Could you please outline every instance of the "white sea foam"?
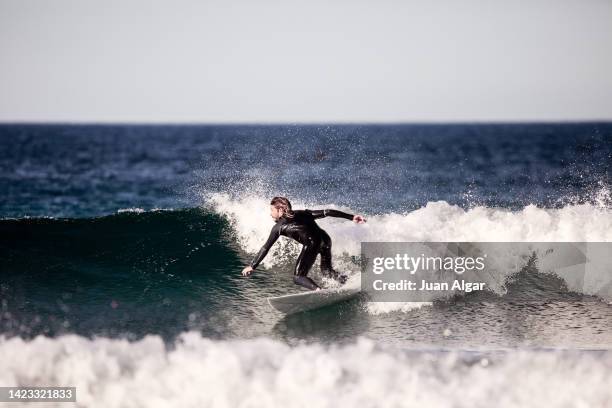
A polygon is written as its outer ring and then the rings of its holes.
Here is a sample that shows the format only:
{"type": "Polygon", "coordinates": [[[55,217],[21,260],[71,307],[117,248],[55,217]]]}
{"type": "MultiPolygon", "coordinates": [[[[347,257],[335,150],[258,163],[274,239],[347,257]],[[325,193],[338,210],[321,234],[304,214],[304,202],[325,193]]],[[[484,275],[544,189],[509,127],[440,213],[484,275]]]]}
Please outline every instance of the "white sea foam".
{"type": "Polygon", "coordinates": [[[318,344],[290,346],[270,338],[216,341],[201,337],[197,332],[184,333],[173,349],[166,349],[160,336],[148,336],[136,342],[105,338],[89,339],[75,335],[50,338],[40,336],[30,341],[19,338],[0,339],[0,383],[4,386],[76,386],[78,407],[119,407],[265,407],[269,408],[357,406],[366,407],[551,407],[567,407],[608,406],[612,398],[612,354],[608,352],[564,351],[514,351],[471,353],[456,351],[410,351],[381,347],[367,338],[358,338],[353,344],[328,346],[318,344]]]}
{"type": "MultiPolygon", "coordinates": [[[[518,211],[497,208],[477,207],[466,209],[441,201],[428,203],[425,207],[403,214],[393,213],[370,216],[365,213],[368,223],[358,225],[342,219],[327,218],[317,221],[333,238],[332,250],[338,269],[354,271],[359,268],[347,261],[347,256],[360,256],[361,242],[569,242],[593,242],[612,241],[612,211],[602,199],[594,204],[576,204],[557,209],[548,209],[530,205],[518,211]]],[[[240,246],[248,253],[256,253],[267,238],[273,223],[269,213],[268,197],[246,194],[238,201],[225,194],[213,194],[207,198],[217,211],[228,218],[234,226],[240,246]]],[[[525,265],[534,249],[545,250],[537,247],[528,247],[521,253],[507,253],[489,254],[489,264],[495,272],[487,281],[487,288],[501,294],[505,291],[504,283],[507,277],[515,273],[525,265]]],[[[275,245],[262,264],[268,267],[295,259],[300,246],[281,236],[280,244],[275,245]]],[[[415,306],[399,303],[394,306],[390,304],[367,304],[367,310],[374,314],[392,311],[407,311],[415,306]]],[[[603,295],[596,291],[601,288],[599,276],[591,275],[593,283],[590,291],[586,282],[580,282],[570,289],[592,294],[603,295]]],[[[325,203],[307,203],[295,201],[293,208],[337,208],[348,211],[352,210],[325,203]]],[[[602,296],[612,298],[612,292],[602,296]]],[[[551,263],[550,256],[546,263],[551,263]]]]}
{"type": "Polygon", "coordinates": [[[117,210],[117,213],[134,213],[138,214],[146,212],[145,211],[144,209],[136,207],[132,207],[134,208],[126,208],[117,210]]]}
{"type": "Polygon", "coordinates": [[[134,208],[126,208],[118,209],[117,212],[118,214],[125,213],[133,213],[138,214],[150,212],[163,212],[174,211],[174,209],[172,208],[160,208],[156,207],[149,210],[146,210],[142,208],[136,207],[132,207],[134,208]]]}
{"type": "Polygon", "coordinates": [[[377,315],[392,312],[408,312],[415,309],[419,309],[425,306],[431,306],[433,302],[367,302],[366,309],[369,313],[373,315],[377,315]]]}

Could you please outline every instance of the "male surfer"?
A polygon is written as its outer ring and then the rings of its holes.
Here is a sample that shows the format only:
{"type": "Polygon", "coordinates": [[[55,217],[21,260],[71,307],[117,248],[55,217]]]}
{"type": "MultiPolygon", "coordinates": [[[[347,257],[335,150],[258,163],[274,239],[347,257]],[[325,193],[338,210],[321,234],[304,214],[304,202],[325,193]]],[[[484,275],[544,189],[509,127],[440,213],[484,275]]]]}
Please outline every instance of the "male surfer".
{"type": "Polygon", "coordinates": [[[318,254],[321,255],[320,267],[324,274],[343,283],[347,280],[345,275],[340,276],[332,267],[331,240],[329,235],[316,224],[315,220],[328,216],[344,218],[359,223],[366,223],[365,217],[358,215],[353,215],[333,209],[315,210],[292,210],[290,201],[284,197],[274,197],[270,204],[270,215],[276,221],[266,242],[249,265],[242,270],[242,275],[247,276],[255,269],[267,254],[270,248],[281,235],[289,237],[301,243],[303,246],[296,263],[294,273],[294,282],[311,290],[321,289],[307,274],[314,263],[318,254]]]}

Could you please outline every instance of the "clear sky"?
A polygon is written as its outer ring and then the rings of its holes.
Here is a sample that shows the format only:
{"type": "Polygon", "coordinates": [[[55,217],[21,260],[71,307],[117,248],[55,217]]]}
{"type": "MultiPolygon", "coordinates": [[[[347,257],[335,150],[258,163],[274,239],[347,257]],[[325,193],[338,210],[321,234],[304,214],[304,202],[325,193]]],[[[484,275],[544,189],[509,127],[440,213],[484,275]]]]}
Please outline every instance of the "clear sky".
{"type": "Polygon", "coordinates": [[[612,0],[444,0],[403,1],[265,0],[219,1],[97,0],[0,0],[0,121],[141,122],[377,122],[612,120],[612,0]]]}

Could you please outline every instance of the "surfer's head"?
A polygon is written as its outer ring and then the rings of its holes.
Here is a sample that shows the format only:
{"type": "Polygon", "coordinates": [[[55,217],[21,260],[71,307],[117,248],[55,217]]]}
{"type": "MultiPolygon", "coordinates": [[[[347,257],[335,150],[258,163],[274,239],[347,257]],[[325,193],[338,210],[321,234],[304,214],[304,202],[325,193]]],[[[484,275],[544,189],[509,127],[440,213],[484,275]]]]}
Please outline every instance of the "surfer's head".
{"type": "Polygon", "coordinates": [[[285,197],[276,196],[272,199],[270,205],[270,213],[273,219],[277,220],[283,217],[291,218],[294,216],[291,205],[290,201],[285,197]]]}

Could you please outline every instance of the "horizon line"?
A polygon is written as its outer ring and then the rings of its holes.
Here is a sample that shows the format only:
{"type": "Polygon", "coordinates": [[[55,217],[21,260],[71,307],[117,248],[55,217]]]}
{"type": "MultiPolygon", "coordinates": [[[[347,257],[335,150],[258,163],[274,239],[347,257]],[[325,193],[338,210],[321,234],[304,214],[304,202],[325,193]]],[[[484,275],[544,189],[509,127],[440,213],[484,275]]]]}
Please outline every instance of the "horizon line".
{"type": "Polygon", "coordinates": [[[0,121],[0,126],[13,126],[17,125],[26,126],[138,126],[391,126],[466,125],[531,125],[564,124],[569,125],[592,124],[612,124],[612,119],[558,120],[545,120],[480,120],[418,121],[328,121],[246,121],[227,122],[218,121],[154,121],[150,122],[144,121],[65,121],[61,120],[55,121],[0,121]]]}

